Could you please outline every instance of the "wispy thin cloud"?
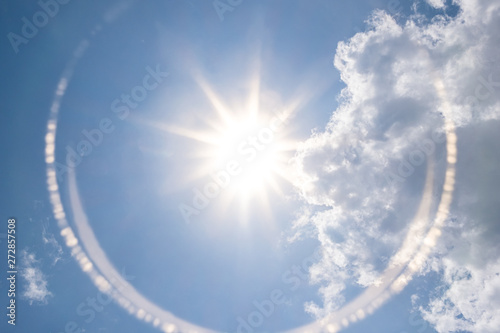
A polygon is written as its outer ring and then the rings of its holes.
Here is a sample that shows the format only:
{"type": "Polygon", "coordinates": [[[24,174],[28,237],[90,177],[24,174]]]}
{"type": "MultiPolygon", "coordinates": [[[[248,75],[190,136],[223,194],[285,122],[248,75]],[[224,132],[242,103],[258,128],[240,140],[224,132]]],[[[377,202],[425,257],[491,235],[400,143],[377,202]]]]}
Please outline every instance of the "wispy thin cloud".
{"type": "Polygon", "coordinates": [[[62,259],[63,251],[62,247],[56,239],[54,235],[48,231],[48,226],[44,225],[42,227],[42,238],[43,242],[46,246],[48,251],[48,254],[52,260],[52,265],[55,265],[58,261],[62,259]]]}
{"type": "Polygon", "coordinates": [[[20,274],[26,283],[25,289],[21,296],[28,300],[31,305],[35,303],[44,305],[48,303],[48,299],[54,295],[48,290],[48,282],[40,267],[40,261],[36,259],[35,253],[29,253],[27,249],[21,252],[21,267],[20,274]]]}

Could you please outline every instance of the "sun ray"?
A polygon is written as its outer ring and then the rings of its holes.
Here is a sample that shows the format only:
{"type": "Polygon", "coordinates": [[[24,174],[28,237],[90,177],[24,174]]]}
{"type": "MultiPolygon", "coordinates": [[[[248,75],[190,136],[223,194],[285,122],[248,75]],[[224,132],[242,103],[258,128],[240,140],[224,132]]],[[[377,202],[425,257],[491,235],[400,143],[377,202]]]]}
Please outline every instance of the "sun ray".
{"type": "MultiPolygon", "coordinates": [[[[261,189],[257,198],[260,204],[261,210],[261,212],[263,212],[266,219],[266,221],[272,221],[274,220],[273,209],[272,211],[271,201],[268,193],[265,189],[261,189]]],[[[269,224],[267,225],[271,225],[273,224],[269,224]]]]}
{"type": "Polygon", "coordinates": [[[220,119],[228,126],[232,126],[234,122],[228,109],[216,94],[211,87],[206,81],[203,76],[198,74],[194,78],[197,83],[200,87],[218,114],[220,119]]]}
{"type": "Polygon", "coordinates": [[[255,57],[253,72],[253,76],[250,82],[250,90],[248,102],[248,110],[250,117],[257,118],[259,113],[260,95],[261,74],[260,73],[260,57],[255,57]]]}
{"type": "Polygon", "coordinates": [[[207,131],[193,130],[172,125],[163,123],[152,122],[148,122],[147,125],[169,133],[178,135],[187,138],[211,145],[218,145],[219,143],[216,136],[212,133],[207,131]]]}

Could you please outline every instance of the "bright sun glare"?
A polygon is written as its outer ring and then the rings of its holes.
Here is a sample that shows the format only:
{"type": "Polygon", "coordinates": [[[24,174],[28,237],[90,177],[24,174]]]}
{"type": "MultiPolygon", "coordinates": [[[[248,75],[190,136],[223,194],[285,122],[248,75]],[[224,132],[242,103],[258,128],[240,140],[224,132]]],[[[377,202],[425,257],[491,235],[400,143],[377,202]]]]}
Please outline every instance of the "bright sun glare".
{"type": "MultiPolygon", "coordinates": [[[[230,111],[213,90],[201,76],[194,77],[217,114],[208,115],[204,122],[206,126],[198,129],[177,127],[170,125],[162,125],[169,132],[194,140],[199,143],[194,154],[199,157],[199,165],[198,170],[191,180],[220,178],[217,186],[223,188],[220,194],[222,204],[226,206],[231,205],[235,200],[239,201],[241,215],[247,214],[250,203],[256,201],[260,202],[266,213],[271,216],[270,202],[269,197],[271,193],[283,194],[282,187],[285,182],[291,182],[288,171],[288,161],[291,157],[290,152],[295,150],[297,144],[289,139],[290,133],[290,119],[296,110],[303,101],[299,98],[288,105],[276,107],[268,105],[261,99],[259,77],[251,81],[247,103],[235,111],[230,111]]],[[[212,188],[205,188],[210,192],[212,188]]]]}
{"type": "Polygon", "coordinates": [[[227,163],[232,160],[237,161],[242,167],[242,172],[240,185],[245,180],[246,186],[239,186],[242,191],[248,190],[247,185],[255,187],[254,181],[260,183],[265,176],[278,167],[275,155],[280,153],[276,149],[279,143],[275,138],[278,127],[273,127],[274,131],[270,128],[261,123],[256,119],[247,118],[236,121],[226,130],[221,133],[217,133],[219,136],[218,143],[213,150],[213,168],[216,169],[224,168],[227,163]]]}
{"type": "Polygon", "coordinates": [[[278,179],[282,177],[286,178],[286,149],[284,143],[284,124],[286,120],[284,115],[269,115],[262,112],[253,114],[247,111],[243,116],[236,117],[228,116],[222,122],[225,126],[218,127],[209,135],[214,138],[214,142],[209,147],[203,167],[208,173],[216,173],[225,170],[231,175],[231,182],[227,192],[231,198],[238,198],[246,203],[253,198],[265,199],[269,189],[279,193],[281,192],[278,179]]]}

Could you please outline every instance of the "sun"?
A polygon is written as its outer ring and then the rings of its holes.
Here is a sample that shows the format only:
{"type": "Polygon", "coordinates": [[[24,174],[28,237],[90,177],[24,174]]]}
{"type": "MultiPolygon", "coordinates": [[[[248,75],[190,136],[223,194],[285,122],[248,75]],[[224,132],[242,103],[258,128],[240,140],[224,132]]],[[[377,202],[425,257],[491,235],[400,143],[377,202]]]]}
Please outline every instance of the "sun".
{"type": "Polygon", "coordinates": [[[282,179],[286,179],[287,159],[287,150],[284,144],[286,140],[286,129],[287,117],[283,114],[257,110],[257,113],[248,107],[236,114],[224,113],[224,118],[218,118],[215,125],[206,133],[205,144],[199,146],[204,151],[203,158],[200,168],[205,171],[201,173],[220,176],[228,183],[222,196],[228,204],[235,200],[239,200],[241,207],[248,207],[251,201],[264,201],[268,196],[268,192],[281,193],[280,183],[282,179]]]}
{"type": "Polygon", "coordinates": [[[229,163],[237,165],[238,171],[231,179],[231,186],[228,191],[232,197],[238,197],[243,200],[249,200],[253,198],[262,198],[266,196],[266,192],[271,188],[276,192],[280,192],[277,179],[278,175],[285,175],[286,165],[285,160],[286,150],[283,145],[284,140],[283,129],[286,118],[282,115],[275,115],[263,114],[259,116],[245,114],[241,117],[233,120],[226,129],[216,134],[218,143],[213,149],[212,156],[208,156],[212,168],[219,170],[229,163]]]}
{"type": "Polygon", "coordinates": [[[191,128],[165,124],[161,125],[162,129],[174,134],[193,140],[195,144],[189,154],[196,157],[193,161],[197,170],[189,176],[188,183],[195,184],[203,196],[222,205],[222,210],[237,203],[240,208],[240,215],[243,219],[258,203],[259,209],[272,218],[271,205],[273,195],[283,195],[285,186],[292,183],[288,163],[298,143],[291,139],[291,119],[301,103],[294,101],[288,105],[271,105],[261,99],[259,79],[251,80],[246,103],[229,108],[202,77],[198,75],[195,79],[212,107],[212,114],[205,114],[201,124],[191,128]]]}

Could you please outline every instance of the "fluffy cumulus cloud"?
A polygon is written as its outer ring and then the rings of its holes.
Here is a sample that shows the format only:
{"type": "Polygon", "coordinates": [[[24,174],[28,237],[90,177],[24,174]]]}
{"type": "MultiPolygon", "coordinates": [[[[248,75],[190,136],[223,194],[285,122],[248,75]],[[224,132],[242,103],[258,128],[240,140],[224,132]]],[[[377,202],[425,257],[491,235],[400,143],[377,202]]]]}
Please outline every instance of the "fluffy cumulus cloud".
{"type": "Polygon", "coordinates": [[[424,318],[434,325],[438,332],[468,331],[473,332],[497,332],[500,325],[500,245],[498,241],[500,237],[500,199],[497,192],[500,187],[500,172],[497,167],[500,162],[500,121],[490,121],[465,127],[459,130],[459,137],[462,138],[459,148],[462,157],[457,166],[457,175],[458,179],[452,215],[443,229],[443,238],[421,273],[426,274],[431,271],[442,274],[442,284],[439,288],[436,296],[432,297],[429,304],[418,304],[424,318]]]}
{"type": "Polygon", "coordinates": [[[21,264],[22,268],[20,273],[26,284],[22,296],[30,302],[30,304],[36,303],[37,304],[47,304],[48,298],[52,296],[52,294],[48,289],[48,283],[40,267],[40,262],[36,258],[35,254],[24,250],[21,254],[21,264]]]}
{"type": "Polygon", "coordinates": [[[493,333],[497,332],[500,325],[500,262],[492,263],[483,268],[479,268],[467,265],[458,265],[456,261],[443,259],[444,275],[443,281],[447,284],[443,295],[432,299],[428,306],[420,308],[424,318],[433,325],[438,332],[485,332],[493,333]]]}
{"type": "MultiPolygon", "coordinates": [[[[346,288],[365,288],[380,283],[381,273],[402,243],[422,196],[426,176],[433,172],[437,203],[446,165],[445,137],[443,133],[444,117],[452,120],[457,127],[458,153],[456,188],[451,212],[438,247],[421,273],[432,271],[442,273],[442,284],[430,302],[420,307],[426,318],[440,332],[454,331],[449,327],[476,332],[488,332],[488,327],[499,327],[491,300],[498,299],[498,275],[500,247],[494,235],[500,235],[497,197],[498,187],[492,191],[493,178],[500,176],[492,165],[498,165],[498,147],[490,143],[499,141],[500,116],[500,4],[497,0],[460,0],[453,3],[461,8],[456,16],[437,15],[431,18],[416,14],[400,25],[385,11],[374,12],[368,23],[371,28],[338,45],[334,63],[346,85],[340,96],[340,106],[333,114],[324,131],[315,133],[300,146],[293,161],[297,189],[308,206],[293,227],[293,240],[312,233],[324,247],[321,260],[310,269],[311,282],[319,285],[324,304],[308,303],[305,309],[318,318],[343,306],[346,288]]],[[[428,0],[429,4],[437,8],[445,7],[444,1],[428,0]]]]}

